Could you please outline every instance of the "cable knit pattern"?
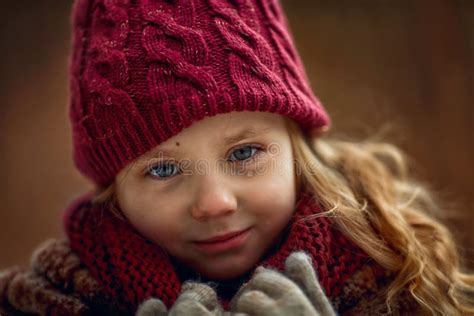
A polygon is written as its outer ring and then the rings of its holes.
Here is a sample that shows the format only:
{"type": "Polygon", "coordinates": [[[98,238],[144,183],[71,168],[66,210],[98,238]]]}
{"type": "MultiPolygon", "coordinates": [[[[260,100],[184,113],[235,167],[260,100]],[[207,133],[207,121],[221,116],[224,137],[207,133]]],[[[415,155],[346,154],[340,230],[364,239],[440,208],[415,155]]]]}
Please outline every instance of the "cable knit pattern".
{"type": "Polygon", "coordinates": [[[306,133],[330,124],[329,117],[311,91],[278,2],[257,0],[135,0],[76,0],[73,13],[73,43],[71,61],[70,94],[70,117],[73,130],[74,161],[81,172],[103,187],[110,184],[114,177],[125,165],[195,122],[209,116],[236,111],[264,111],[285,115],[295,120],[306,133]]]}
{"type": "Polygon", "coordinates": [[[24,313],[38,313],[42,315],[63,315],[69,313],[73,315],[80,315],[86,311],[87,307],[77,298],[65,295],[60,292],[44,279],[28,271],[16,275],[11,281],[8,294],[8,298],[14,308],[22,309],[24,313]]]}
{"type": "Polygon", "coordinates": [[[31,262],[31,266],[36,275],[41,276],[58,288],[67,292],[75,292],[80,294],[79,296],[86,301],[91,301],[100,302],[108,299],[105,293],[97,281],[90,276],[89,271],[85,269],[79,258],[72,251],[69,247],[69,243],[65,240],[52,240],[44,241],[32,254],[31,262]]]}
{"type": "MultiPolygon", "coordinates": [[[[346,316],[355,315],[389,315],[385,302],[388,287],[394,276],[392,272],[382,270],[379,266],[369,262],[353,274],[349,281],[344,284],[340,291],[339,295],[333,299],[332,304],[338,310],[340,315],[346,316]]],[[[419,306],[414,300],[407,289],[403,289],[402,293],[395,300],[392,309],[391,315],[420,315],[421,313],[419,306]]]]}
{"type": "MultiPolygon", "coordinates": [[[[163,112],[163,118],[167,125],[170,134],[177,134],[183,128],[189,126],[192,119],[201,119],[205,116],[211,116],[217,114],[217,103],[216,96],[208,91],[219,91],[218,85],[209,71],[205,66],[208,62],[209,49],[201,31],[194,27],[196,20],[194,2],[181,0],[174,3],[163,2],[158,4],[154,1],[146,0],[141,3],[142,15],[149,24],[143,29],[142,43],[147,55],[147,60],[151,63],[148,72],[148,84],[153,104],[160,104],[163,112]]],[[[156,132],[160,132],[158,127],[156,132]]],[[[230,102],[229,98],[225,101],[230,102]]]]}
{"type": "MultiPolygon", "coordinates": [[[[272,106],[281,107],[283,102],[283,96],[277,93],[283,89],[275,89],[283,86],[278,76],[274,71],[274,60],[269,45],[258,31],[258,18],[256,15],[255,8],[242,1],[238,4],[229,2],[227,7],[223,6],[223,1],[215,0],[208,0],[211,7],[218,15],[214,18],[214,22],[222,37],[225,41],[226,49],[228,53],[228,61],[230,77],[235,85],[239,87],[238,102],[237,107],[244,105],[250,105],[249,111],[259,109],[272,112],[276,110],[272,106]],[[257,30],[252,29],[246,22],[248,21],[254,22],[254,26],[257,30]]],[[[291,98],[293,97],[287,94],[286,97],[291,98]]],[[[290,106],[294,102],[291,99],[290,106]]]]}
{"type": "Polygon", "coordinates": [[[308,84],[308,82],[303,65],[299,57],[292,40],[287,31],[288,27],[288,24],[277,0],[262,0],[261,2],[264,14],[265,14],[269,22],[269,27],[270,37],[276,47],[281,59],[286,61],[282,65],[283,71],[283,75],[285,82],[295,95],[302,99],[298,101],[303,103],[310,102],[308,103],[314,102],[322,107],[318,99],[314,97],[308,84]]]}
{"type": "Polygon", "coordinates": [[[17,267],[13,267],[4,271],[0,272],[0,315],[24,315],[24,313],[46,315],[119,315],[121,311],[115,307],[112,299],[106,294],[102,288],[80,261],[78,256],[72,252],[66,240],[46,240],[34,252],[31,258],[31,264],[29,269],[24,269],[17,267]]]}

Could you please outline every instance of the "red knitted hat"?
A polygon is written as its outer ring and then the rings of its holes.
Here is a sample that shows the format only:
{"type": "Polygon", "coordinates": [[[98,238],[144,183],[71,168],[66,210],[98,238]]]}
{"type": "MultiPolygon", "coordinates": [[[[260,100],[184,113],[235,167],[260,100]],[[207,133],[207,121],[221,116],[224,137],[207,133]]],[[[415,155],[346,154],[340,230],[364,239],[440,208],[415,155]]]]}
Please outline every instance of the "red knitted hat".
{"type": "Polygon", "coordinates": [[[276,0],[77,0],[73,10],[73,44],[71,60],[70,95],[70,116],[73,133],[74,160],[80,171],[99,185],[105,186],[111,183],[118,172],[130,162],[204,117],[235,111],[264,111],[288,116],[297,122],[307,134],[323,126],[329,126],[330,120],[323,107],[311,91],[301,61],[295,48],[281,6],[276,0]]]}

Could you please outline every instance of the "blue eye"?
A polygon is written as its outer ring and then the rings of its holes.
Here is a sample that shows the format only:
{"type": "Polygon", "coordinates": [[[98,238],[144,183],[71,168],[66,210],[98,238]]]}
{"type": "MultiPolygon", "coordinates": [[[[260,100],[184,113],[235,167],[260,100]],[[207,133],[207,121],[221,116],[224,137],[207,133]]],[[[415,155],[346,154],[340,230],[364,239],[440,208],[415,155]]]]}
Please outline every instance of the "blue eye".
{"type": "Polygon", "coordinates": [[[154,177],[161,178],[167,178],[173,176],[177,173],[178,169],[177,165],[176,164],[168,163],[160,163],[162,164],[153,165],[148,168],[148,173],[154,177]]]}
{"type": "MultiPolygon", "coordinates": [[[[180,165],[172,161],[168,161],[166,162],[162,162],[151,165],[147,168],[145,173],[150,176],[157,179],[161,180],[165,180],[174,176],[180,172],[180,165]]],[[[256,146],[252,146],[248,145],[237,149],[232,152],[229,160],[233,162],[243,162],[248,161],[255,157],[261,149],[260,147],[256,146]]]]}
{"type": "Polygon", "coordinates": [[[259,150],[259,148],[255,146],[244,146],[246,147],[242,147],[236,150],[232,153],[231,157],[235,157],[236,158],[230,160],[234,161],[236,160],[238,161],[242,161],[247,160],[253,157],[259,150]]]}

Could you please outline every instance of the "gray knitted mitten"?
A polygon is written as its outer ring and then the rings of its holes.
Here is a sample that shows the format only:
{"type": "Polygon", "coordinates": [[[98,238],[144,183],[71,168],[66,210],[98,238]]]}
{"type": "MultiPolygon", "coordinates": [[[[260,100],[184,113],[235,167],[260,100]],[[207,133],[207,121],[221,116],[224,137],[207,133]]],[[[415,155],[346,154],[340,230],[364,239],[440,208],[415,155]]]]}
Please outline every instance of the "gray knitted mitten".
{"type": "Polygon", "coordinates": [[[313,266],[311,258],[305,252],[294,252],[285,260],[285,275],[294,281],[304,292],[320,315],[323,316],[330,316],[337,315],[332,306],[329,300],[322,289],[313,266]]]}
{"type": "Polygon", "coordinates": [[[215,291],[208,285],[201,283],[185,283],[182,288],[182,292],[174,304],[169,311],[161,300],[154,298],[149,299],[140,305],[135,316],[219,316],[223,315],[223,310],[219,303],[215,291]]]}
{"type": "Polygon", "coordinates": [[[250,281],[243,285],[231,302],[231,310],[233,314],[245,315],[254,316],[252,315],[273,316],[283,315],[318,316],[332,316],[336,315],[328,299],[325,295],[319,283],[309,257],[304,252],[298,252],[290,255],[285,262],[285,270],[283,274],[273,270],[259,267],[250,281]]]}

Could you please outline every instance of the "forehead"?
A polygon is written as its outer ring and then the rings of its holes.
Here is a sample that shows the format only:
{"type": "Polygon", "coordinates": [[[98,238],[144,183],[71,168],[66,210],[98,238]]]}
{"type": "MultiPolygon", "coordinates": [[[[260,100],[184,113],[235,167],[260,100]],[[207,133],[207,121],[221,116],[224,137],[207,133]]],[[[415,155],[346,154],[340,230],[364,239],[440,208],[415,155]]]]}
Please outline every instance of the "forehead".
{"type": "Polygon", "coordinates": [[[179,152],[181,148],[188,148],[205,143],[218,147],[235,143],[243,139],[274,133],[280,133],[286,131],[285,120],[283,116],[277,114],[264,112],[250,112],[232,112],[204,118],[157,146],[143,157],[146,158],[156,155],[157,152],[179,152]]]}
{"type": "Polygon", "coordinates": [[[284,117],[277,114],[265,112],[253,112],[245,111],[243,112],[235,112],[225,113],[210,117],[207,117],[195,123],[178,134],[176,136],[183,138],[189,135],[194,136],[200,133],[205,133],[222,137],[235,132],[244,126],[250,126],[258,129],[261,126],[265,126],[270,128],[277,129],[281,126],[284,126],[284,117]],[[216,134],[216,128],[220,132],[216,134]]]}

